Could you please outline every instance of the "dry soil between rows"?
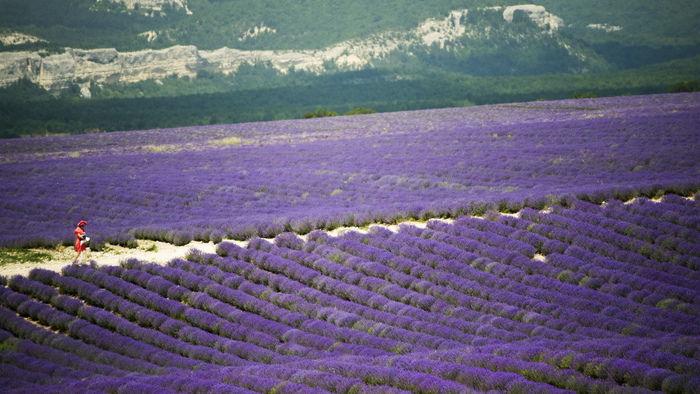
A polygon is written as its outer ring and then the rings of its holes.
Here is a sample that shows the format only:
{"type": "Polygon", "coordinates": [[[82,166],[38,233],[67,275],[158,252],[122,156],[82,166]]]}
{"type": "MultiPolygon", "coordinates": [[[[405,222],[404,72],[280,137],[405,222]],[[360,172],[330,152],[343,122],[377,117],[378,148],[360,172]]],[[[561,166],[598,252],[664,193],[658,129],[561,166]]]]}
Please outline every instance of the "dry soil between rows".
{"type": "MultiPolygon", "coordinates": [[[[176,258],[184,258],[191,249],[195,249],[205,253],[216,253],[216,244],[210,242],[206,243],[197,241],[193,241],[184,246],[177,246],[164,242],[145,240],[139,240],[139,247],[131,249],[109,244],[105,251],[98,252],[88,251],[87,260],[94,262],[99,265],[118,265],[123,261],[134,258],[143,261],[164,265],[176,258]]],[[[52,255],[52,259],[38,263],[18,263],[5,265],[0,267],[0,275],[9,278],[15,275],[27,276],[32,269],[39,268],[60,272],[63,267],[72,264],[75,254],[74,247],[61,247],[55,250],[33,249],[42,252],[48,252],[52,255]]],[[[345,232],[352,231],[366,232],[369,230],[353,227],[344,227],[328,232],[332,236],[337,236],[345,232]]],[[[423,228],[427,224],[422,222],[405,222],[401,224],[413,225],[423,228]]],[[[223,240],[245,247],[247,242],[228,240],[223,240]]],[[[398,231],[399,225],[383,226],[394,232],[398,231]]]]}

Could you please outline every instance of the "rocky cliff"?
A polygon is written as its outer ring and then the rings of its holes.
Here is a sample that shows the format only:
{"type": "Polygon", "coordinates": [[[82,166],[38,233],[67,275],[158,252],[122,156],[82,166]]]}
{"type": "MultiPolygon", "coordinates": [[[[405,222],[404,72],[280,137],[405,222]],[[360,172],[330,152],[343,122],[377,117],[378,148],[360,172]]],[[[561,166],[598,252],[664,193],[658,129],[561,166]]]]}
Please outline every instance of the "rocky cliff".
{"type": "Polygon", "coordinates": [[[129,9],[134,9],[138,7],[142,9],[146,9],[161,10],[163,6],[168,5],[172,6],[177,8],[186,6],[186,0],[109,0],[114,3],[118,3],[122,4],[129,9]]]}
{"type": "MultiPolygon", "coordinates": [[[[177,46],[165,49],[121,53],[113,49],[96,49],[88,50],[67,48],[64,54],[43,56],[32,52],[0,52],[0,87],[8,85],[22,78],[27,78],[49,90],[65,88],[72,83],[88,80],[98,83],[136,82],[148,79],[157,79],[171,75],[195,77],[200,70],[228,73],[235,72],[242,63],[270,62],[277,69],[286,72],[291,68],[322,73],[324,63],[330,61],[343,68],[354,69],[370,65],[377,59],[399,48],[405,48],[412,44],[431,45],[438,42],[441,47],[445,42],[454,40],[464,34],[477,35],[483,32],[469,31],[462,22],[469,10],[458,10],[441,20],[430,19],[411,32],[380,34],[367,39],[343,42],[320,51],[244,51],[225,47],[214,51],[199,50],[193,46],[177,46]]],[[[552,32],[563,24],[561,19],[549,13],[542,6],[525,5],[510,7],[493,7],[503,13],[504,20],[511,23],[515,10],[523,11],[542,28],[543,33],[552,32]]]]}

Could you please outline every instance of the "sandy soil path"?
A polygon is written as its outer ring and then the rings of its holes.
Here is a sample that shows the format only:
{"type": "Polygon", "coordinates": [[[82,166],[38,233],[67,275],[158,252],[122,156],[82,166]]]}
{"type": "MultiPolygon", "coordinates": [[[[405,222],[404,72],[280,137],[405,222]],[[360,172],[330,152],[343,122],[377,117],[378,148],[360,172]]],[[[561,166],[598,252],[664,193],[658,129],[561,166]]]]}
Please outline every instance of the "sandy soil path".
{"type": "MultiPolygon", "coordinates": [[[[167,243],[157,241],[139,240],[139,247],[134,249],[126,248],[109,244],[105,251],[99,252],[88,251],[88,261],[93,261],[100,265],[117,265],[121,262],[132,258],[163,265],[176,258],[184,258],[191,249],[195,249],[205,253],[216,253],[216,245],[211,242],[206,243],[197,241],[193,241],[184,246],[177,246],[167,243]]],[[[72,246],[54,250],[36,249],[36,251],[52,253],[53,258],[47,261],[39,263],[18,263],[5,265],[0,267],[0,275],[9,278],[15,275],[27,276],[32,269],[41,268],[58,272],[64,267],[71,264],[76,254],[72,246]]],[[[328,232],[332,236],[337,236],[345,232],[352,231],[366,232],[369,230],[353,227],[344,227],[328,232]]],[[[408,224],[420,227],[425,227],[427,223],[417,222],[404,222],[408,224]]],[[[398,231],[400,225],[383,226],[394,232],[398,231]]],[[[233,242],[245,248],[247,242],[223,240],[227,242],[233,242]]]]}

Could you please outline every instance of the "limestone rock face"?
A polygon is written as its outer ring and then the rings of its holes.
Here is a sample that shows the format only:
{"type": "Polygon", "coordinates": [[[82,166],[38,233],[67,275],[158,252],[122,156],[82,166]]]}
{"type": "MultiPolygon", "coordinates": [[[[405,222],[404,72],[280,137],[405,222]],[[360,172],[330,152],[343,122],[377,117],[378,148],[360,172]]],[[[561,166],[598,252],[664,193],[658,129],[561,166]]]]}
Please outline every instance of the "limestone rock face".
{"type": "Polygon", "coordinates": [[[162,78],[171,75],[195,77],[198,70],[203,69],[204,62],[195,46],[178,46],[160,50],[147,50],[135,52],[121,53],[112,48],[88,50],[66,48],[66,53],[42,57],[32,52],[0,52],[0,86],[6,86],[25,77],[49,90],[64,88],[79,79],[88,79],[100,83],[135,82],[147,79],[162,78]]]}
{"type": "Polygon", "coordinates": [[[4,52],[0,54],[0,86],[6,86],[24,77],[29,77],[32,82],[38,82],[38,78],[41,69],[42,59],[38,54],[29,52],[4,52]]]}
{"type": "MultiPolygon", "coordinates": [[[[30,52],[0,52],[0,87],[4,87],[22,78],[27,78],[49,90],[65,88],[71,84],[91,81],[97,83],[130,83],[151,79],[157,79],[172,75],[195,77],[199,71],[222,72],[226,74],[237,71],[241,64],[268,63],[285,74],[293,67],[297,70],[319,73],[325,72],[324,62],[330,62],[345,69],[358,69],[369,65],[391,52],[419,44],[430,46],[437,43],[441,47],[450,42],[455,43],[460,36],[476,34],[462,23],[469,11],[465,9],[451,12],[445,19],[430,19],[411,31],[402,33],[396,32],[379,33],[366,38],[342,42],[321,50],[278,51],[264,50],[244,51],[225,47],[211,51],[199,50],[194,46],[176,46],[160,50],[148,50],[120,53],[114,48],[88,50],[67,48],[64,54],[44,56],[30,52]]],[[[564,25],[562,19],[547,12],[544,7],[535,5],[521,5],[508,7],[490,7],[490,9],[503,10],[503,18],[510,23],[516,10],[522,10],[545,31],[551,32],[564,25]]],[[[178,3],[178,0],[112,0],[130,2],[144,7],[162,3],[178,3]]]]}
{"type": "Polygon", "coordinates": [[[170,5],[176,8],[185,6],[184,5],[182,0],[110,0],[115,3],[120,3],[129,9],[135,9],[137,5],[139,8],[146,9],[160,10],[165,5],[170,5]]]}
{"type": "Polygon", "coordinates": [[[513,15],[516,10],[520,10],[526,12],[531,20],[541,27],[543,27],[549,24],[550,28],[555,30],[563,26],[563,20],[560,18],[546,11],[545,7],[537,5],[533,5],[519,5],[506,7],[503,14],[504,19],[511,23],[513,19],[513,15]]]}
{"type": "Polygon", "coordinates": [[[209,71],[219,71],[225,73],[235,72],[241,64],[245,63],[254,64],[260,62],[265,63],[270,62],[272,66],[284,72],[293,67],[298,70],[312,70],[316,67],[321,67],[324,60],[319,56],[315,56],[312,52],[306,51],[244,51],[225,47],[214,51],[199,51],[199,54],[204,61],[204,68],[209,71]]]}
{"type": "Polygon", "coordinates": [[[199,55],[199,52],[195,46],[177,46],[161,50],[148,50],[133,52],[119,54],[119,62],[121,63],[122,69],[120,82],[135,82],[147,79],[154,79],[172,75],[195,77],[198,70],[202,68],[202,61],[199,55]]]}
{"type": "Polygon", "coordinates": [[[72,55],[73,59],[76,64],[76,69],[74,74],[74,78],[91,79],[102,82],[109,83],[114,83],[119,81],[122,70],[122,66],[119,60],[119,54],[115,49],[111,48],[109,49],[83,50],[79,49],[69,49],[68,52],[72,55]]]}
{"type": "Polygon", "coordinates": [[[69,85],[72,81],[75,74],[76,65],[70,53],[67,52],[59,55],[49,56],[43,59],[42,60],[39,74],[37,82],[42,86],[48,89],[54,89],[63,87],[69,85]]]}

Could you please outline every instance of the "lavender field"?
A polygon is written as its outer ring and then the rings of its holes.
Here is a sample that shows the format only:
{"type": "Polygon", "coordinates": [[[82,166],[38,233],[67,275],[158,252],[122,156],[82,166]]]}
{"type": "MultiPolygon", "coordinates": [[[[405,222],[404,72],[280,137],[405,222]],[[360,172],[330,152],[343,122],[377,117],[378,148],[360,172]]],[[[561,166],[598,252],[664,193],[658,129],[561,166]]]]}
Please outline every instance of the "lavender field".
{"type": "Polygon", "coordinates": [[[192,240],[246,239],[255,236],[272,237],[286,230],[302,234],[312,230],[430,218],[482,213],[492,205],[502,211],[516,212],[522,205],[540,209],[566,195],[597,203],[613,197],[626,201],[637,196],[658,197],[667,192],[691,196],[700,187],[700,97],[698,93],[543,102],[273,122],[0,141],[0,247],[50,247],[59,243],[72,244],[76,222],[88,220],[87,233],[107,241],[126,244],[135,237],[184,244],[192,240]]]}
{"type": "Polygon", "coordinates": [[[192,250],[186,258],[155,264],[130,258],[118,266],[93,264],[66,267],[60,273],[36,268],[28,276],[0,277],[0,387],[2,392],[215,393],[222,392],[292,393],[468,393],[495,392],[518,393],[700,393],[700,145],[700,93],[530,103],[266,123],[0,141],[2,247],[45,247],[74,241],[71,232],[78,220],[88,220],[90,234],[100,242],[132,244],[147,238],[185,244],[193,239],[217,241],[216,255],[192,250]],[[396,229],[370,223],[392,224],[408,219],[427,221],[425,228],[403,224],[396,229]],[[332,237],[325,231],[342,226],[370,227],[332,237]],[[245,248],[225,239],[248,239],[245,248]]]}

